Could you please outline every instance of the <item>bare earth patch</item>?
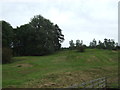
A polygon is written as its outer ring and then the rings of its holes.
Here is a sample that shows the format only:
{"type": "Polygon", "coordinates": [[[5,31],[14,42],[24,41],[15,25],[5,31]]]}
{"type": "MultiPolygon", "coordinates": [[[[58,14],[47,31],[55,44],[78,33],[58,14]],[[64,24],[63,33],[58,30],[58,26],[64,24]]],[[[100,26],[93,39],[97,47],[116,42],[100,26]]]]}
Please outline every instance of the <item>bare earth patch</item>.
{"type": "Polygon", "coordinates": [[[118,51],[112,50],[112,52],[117,53],[118,53],[118,51]]]}
{"type": "Polygon", "coordinates": [[[17,64],[16,67],[32,67],[32,65],[30,64],[17,64]]]}

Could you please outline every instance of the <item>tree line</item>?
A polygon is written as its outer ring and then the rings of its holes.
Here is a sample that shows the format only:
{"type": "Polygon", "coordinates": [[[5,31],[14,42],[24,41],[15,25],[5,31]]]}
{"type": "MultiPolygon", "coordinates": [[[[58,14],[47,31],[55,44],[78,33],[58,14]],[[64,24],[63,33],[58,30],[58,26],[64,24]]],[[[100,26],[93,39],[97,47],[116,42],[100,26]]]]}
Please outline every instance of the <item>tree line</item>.
{"type": "Polygon", "coordinates": [[[75,49],[80,52],[84,52],[85,50],[86,45],[84,43],[83,45],[83,40],[76,40],[76,43],[72,42],[74,41],[73,40],[69,41],[70,46],[69,47],[70,50],[74,50],[75,49]]]}
{"type": "MultiPolygon", "coordinates": [[[[3,20],[1,22],[0,20],[0,24],[2,24],[2,63],[6,63],[10,62],[12,56],[38,56],[50,54],[60,50],[61,48],[61,44],[64,40],[64,36],[62,33],[62,31],[57,24],[53,24],[49,19],[47,19],[40,15],[36,15],[31,19],[29,23],[22,25],[18,27],[14,28],[7,22],[3,20]]],[[[83,45],[83,40],[76,40],[76,43],[73,42],[73,40],[69,41],[70,47],[69,45],[69,49],[73,50],[75,49],[80,52],[84,52],[85,50],[85,48],[93,48],[106,49],[115,50],[118,48],[120,48],[116,42],[112,39],[106,39],[105,37],[104,42],[98,41],[98,45],[97,42],[94,38],[93,41],[89,43],[91,44],[88,46],[87,47],[84,43],[83,45]]]]}
{"type": "Polygon", "coordinates": [[[94,38],[93,41],[91,41],[89,46],[85,46],[87,45],[83,44],[83,40],[79,41],[81,40],[76,40],[76,42],[75,44],[73,40],[69,41],[69,46],[70,44],[69,49],[73,50],[76,49],[77,49],[77,50],[82,52],[86,50],[83,49],[88,48],[95,48],[102,49],[115,50],[120,49],[120,47],[117,42],[116,42],[112,39],[106,39],[105,37],[104,42],[102,42],[99,40],[97,45],[97,42],[94,38]]]}
{"type": "MultiPolygon", "coordinates": [[[[2,46],[3,50],[2,54],[3,58],[4,59],[6,51],[10,57],[11,55],[9,55],[12,51],[12,55],[13,55],[16,56],[37,56],[50,54],[55,52],[61,49],[61,44],[64,40],[64,34],[63,36],[62,31],[57,24],[54,24],[49,20],[40,15],[36,15],[31,19],[29,23],[19,26],[21,27],[13,28],[8,22],[4,21],[0,21],[2,24],[2,46]],[[11,49],[13,50],[10,50],[11,49]]],[[[6,63],[7,60],[4,60],[3,61],[3,63],[6,63]]]]}
{"type": "Polygon", "coordinates": [[[94,38],[92,42],[91,41],[89,47],[92,48],[106,49],[113,50],[117,50],[119,47],[118,43],[116,42],[112,39],[106,39],[106,37],[102,43],[99,39],[98,44],[97,43],[97,42],[94,38]]]}

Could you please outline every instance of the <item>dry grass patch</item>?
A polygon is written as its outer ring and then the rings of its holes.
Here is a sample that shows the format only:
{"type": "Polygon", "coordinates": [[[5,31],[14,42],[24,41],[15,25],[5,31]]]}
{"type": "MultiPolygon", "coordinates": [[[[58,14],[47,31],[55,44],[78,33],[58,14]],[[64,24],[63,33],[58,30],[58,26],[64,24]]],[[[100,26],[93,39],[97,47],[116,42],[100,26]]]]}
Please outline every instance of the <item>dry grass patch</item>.
{"type": "Polygon", "coordinates": [[[58,64],[56,63],[64,62],[66,60],[66,56],[59,56],[61,57],[57,57],[53,60],[52,61],[52,62],[58,64]]]}
{"type": "Polygon", "coordinates": [[[16,67],[32,67],[32,65],[30,64],[17,64],[16,67]]]}
{"type": "Polygon", "coordinates": [[[55,87],[59,88],[57,87],[61,88],[69,86],[76,84],[79,84],[85,81],[91,80],[92,78],[88,76],[90,75],[85,72],[81,71],[74,71],[76,72],[71,72],[57,73],[54,74],[54,73],[46,75],[45,76],[43,79],[38,79],[40,80],[30,82],[25,85],[25,87],[29,87],[36,88],[34,87],[41,88],[46,88],[55,87]]]}
{"type": "Polygon", "coordinates": [[[92,56],[86,60],[88,61],[86,62],[91,62],[92,63],[94,61],[99,61],[99,60],[96,56],[92,56]]]}

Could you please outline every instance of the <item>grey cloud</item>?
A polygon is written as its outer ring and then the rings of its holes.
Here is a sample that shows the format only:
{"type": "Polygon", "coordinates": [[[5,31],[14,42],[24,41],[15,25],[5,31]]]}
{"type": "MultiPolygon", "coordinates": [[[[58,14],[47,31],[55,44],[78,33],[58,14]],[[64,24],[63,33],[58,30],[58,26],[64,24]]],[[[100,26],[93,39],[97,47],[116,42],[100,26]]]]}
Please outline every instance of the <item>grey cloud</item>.
{"type": "Polygon", "coordinates": [[[116,3],[119,1],[111,0],[42,0],[39,2],[35,2],[34,1],[32,2],[27,1],[25,2],[8,2],[2,3],[2,16],[0,16],[0,18],[5,20],[9,22],[13,27],[19,26],[23,24],[28,23],[33,16],[39,14],[43,15],[45,18],[50,19],[53,23],[58,24],[63,31],[63,33],[65,36],[65,40],[62,46],[69,46],[69,42],[72,38],[75,42],[76,39],[83,39],[84,43],[88,45],[89,45],[89,42],[94,38],[102,40],[105,38],[112,38],[116,40],[114,41],[118,41],[118,29],[117,27],[118,23],[118,19],[117,14],[118,16],[117,8],[118,4],[116,3]]]}

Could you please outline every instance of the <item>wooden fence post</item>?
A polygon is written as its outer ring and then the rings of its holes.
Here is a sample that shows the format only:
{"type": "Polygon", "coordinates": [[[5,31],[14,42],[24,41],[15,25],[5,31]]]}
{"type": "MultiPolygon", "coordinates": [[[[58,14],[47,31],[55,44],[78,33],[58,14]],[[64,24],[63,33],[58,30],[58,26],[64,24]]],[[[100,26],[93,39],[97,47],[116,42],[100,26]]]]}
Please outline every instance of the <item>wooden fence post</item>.
{"type": "Polygon", "coordinates": [[[105,88],[107,88],[107,77],[105,77],[105,88]]]}

